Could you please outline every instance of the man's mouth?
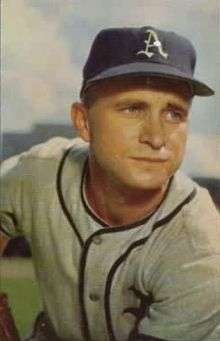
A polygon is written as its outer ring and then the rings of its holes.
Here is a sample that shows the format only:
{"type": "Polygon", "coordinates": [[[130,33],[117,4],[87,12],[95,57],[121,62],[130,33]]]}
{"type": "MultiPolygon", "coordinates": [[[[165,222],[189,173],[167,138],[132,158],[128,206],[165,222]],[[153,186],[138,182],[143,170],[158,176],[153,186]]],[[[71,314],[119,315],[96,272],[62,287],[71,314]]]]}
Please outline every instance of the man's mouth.
{"type": "Polygon", "coordinates": [[[131,159],[142,162],[149,162],[162,163],[167,161],[168,160],[167,156],[166,158],[158,157],[132,157],[131,159]]]}

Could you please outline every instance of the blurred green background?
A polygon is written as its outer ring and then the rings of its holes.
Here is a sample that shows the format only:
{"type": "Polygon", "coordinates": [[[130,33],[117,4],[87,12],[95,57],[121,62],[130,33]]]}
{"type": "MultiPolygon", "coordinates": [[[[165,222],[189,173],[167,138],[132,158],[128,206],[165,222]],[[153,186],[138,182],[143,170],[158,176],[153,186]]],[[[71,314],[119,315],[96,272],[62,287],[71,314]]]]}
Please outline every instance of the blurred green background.
{"type": "Polygon", "coordinates": [[[17,327],[20,335],[22,339],[30,335],[32,330],[34,321],[38,313],[42,310],[38,286],[37,282],[36,282],[32,264],[31,259],[9,258],[11,259],[2,258],[0,264],[1,281],[0,282],[0,291],[7,293],[8,297],[9,304],[17,327]]]}

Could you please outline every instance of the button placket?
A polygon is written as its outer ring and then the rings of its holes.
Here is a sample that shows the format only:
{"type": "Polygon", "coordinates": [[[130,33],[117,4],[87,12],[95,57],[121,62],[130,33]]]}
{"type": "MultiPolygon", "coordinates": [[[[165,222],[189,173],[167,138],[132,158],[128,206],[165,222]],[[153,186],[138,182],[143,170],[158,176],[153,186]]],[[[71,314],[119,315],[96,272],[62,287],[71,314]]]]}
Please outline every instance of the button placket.
{"type": "Polygon", "coordinates": [[[123,251],[121,247],[124,243],[124,238],[119,239],[120,243],[116,243],[119,234],[115,233],[104,234],[106,233],[95,233],[90,240],[86,262],[85,277],[84,281],[85,285],[85,289],[84,293],[85,297],[85,307],[87,315],[89,329],[91,333],[91,337],[95,340],[99,334],[108,335],[106,321],[106,313],[104,307],[105,292],[107,276],[112,266],[115,262],[117,258],[123,251]],[[116,245],[113,254],[112,251],[113,245],[116,245]],[[94,314],[89,314],[91,310],[94,314]],[[97,325],[97,327],[93,326],[97,325]]]}
{"type": "MultiPolygon", "coordinates": [[[[94,302],[98,302],[101,299],[100,294],[94,291],[90,291],[89,296],[90,301],[94,302]]],[[[96,235],[92,238],[92,242],[96,245],[98,245],[102,244],[103,240],[102,236],[98,235],[96,235]]],[[[91,287],[90,289],[92,289],[91,287]]]]}
{"type": "Polygon", "coordinates": [[[90,293],[89,296],[90,300],[94,302],[96,302],[100,300],[100,296],[98,294],[94,293],[90,293]]]}

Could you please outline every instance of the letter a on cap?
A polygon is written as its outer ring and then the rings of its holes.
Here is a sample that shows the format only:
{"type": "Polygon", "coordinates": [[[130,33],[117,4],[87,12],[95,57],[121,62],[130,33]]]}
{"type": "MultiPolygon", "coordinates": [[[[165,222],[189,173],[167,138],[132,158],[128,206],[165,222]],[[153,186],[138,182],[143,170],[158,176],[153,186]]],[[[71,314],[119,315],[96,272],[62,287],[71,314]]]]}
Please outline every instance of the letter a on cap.
{"type": "Polygon", "coordinates": [[[144,41],[146,45],[146,49],[141,51],[137,52],[137,55],[142,54],[143,54],[150,58],[155,54],[154,52],[150,52],[150,49],[153,47],[158,49],[158,51],[163,58],[167,59],[168,55],[164,50],[163,51],[162,45],[155,31],[149,29],[146,31],[149,35],[148,34],[148,39],[144,41]]]}

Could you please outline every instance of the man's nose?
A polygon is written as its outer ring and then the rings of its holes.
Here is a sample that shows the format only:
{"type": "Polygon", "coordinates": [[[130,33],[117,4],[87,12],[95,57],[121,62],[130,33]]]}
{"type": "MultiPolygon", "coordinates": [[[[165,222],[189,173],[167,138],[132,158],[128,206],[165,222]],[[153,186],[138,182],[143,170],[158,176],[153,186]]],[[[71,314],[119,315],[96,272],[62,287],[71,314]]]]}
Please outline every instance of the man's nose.
{"type": "Polygon", "coordinates": [[[151,116],[147,118],[146,119],[142,128],[139,139],[140,143],[148,144],[153,149],[158,149],[163,148],[161,147],[165,145],[165,139],[164,128],[162,123],[160,119],[152,116],[151,116]]]}

